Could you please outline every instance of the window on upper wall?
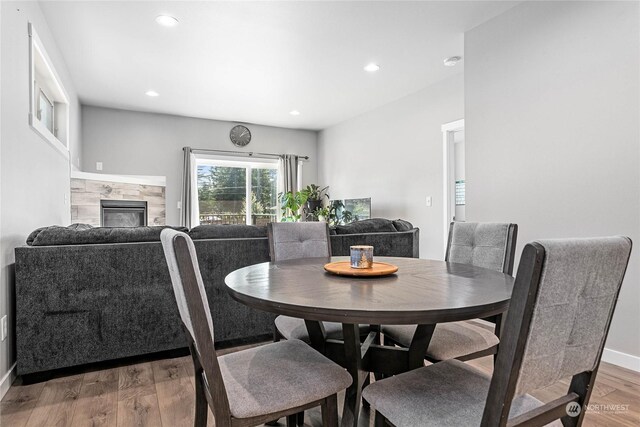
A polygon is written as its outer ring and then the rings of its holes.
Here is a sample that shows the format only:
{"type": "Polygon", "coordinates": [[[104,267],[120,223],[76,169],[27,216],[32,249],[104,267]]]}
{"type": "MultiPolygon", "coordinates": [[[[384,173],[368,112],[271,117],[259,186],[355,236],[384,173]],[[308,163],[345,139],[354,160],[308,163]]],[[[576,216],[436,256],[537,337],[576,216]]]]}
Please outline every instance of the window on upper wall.
{"type": "Polygon", "coordinates": [[[29,122],[32,128],[61,152],[68,156],[69,118],[69,98],[55,69],[33,25],[29,23],[30,53],[30,107],[29,122]]]}
{"type": "Polygon", "coordinates": [[[249,161],[224,159],[204,157],[196,157],[196,180],[198,197],[197,204],[199,224],[233,224],[264,225],[277,220],[278,168],[277,160],[263,159],[253,159],[249,161]]]}

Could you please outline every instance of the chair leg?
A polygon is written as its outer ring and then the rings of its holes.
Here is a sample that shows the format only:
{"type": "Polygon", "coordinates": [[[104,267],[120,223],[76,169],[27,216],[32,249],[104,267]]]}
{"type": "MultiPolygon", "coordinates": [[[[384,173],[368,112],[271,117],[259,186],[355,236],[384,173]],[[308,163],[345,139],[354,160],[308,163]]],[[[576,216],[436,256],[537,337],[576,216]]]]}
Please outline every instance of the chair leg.
{"type": "Polygon", "coordinates": [[[208,405],[202,382],[202,378],[201,373],[196,373],[195,382],[196,395],[195,398],[195,414],[194,427],[207,427],[208,405]]]}
{"type": "Polygon", "coordinates": [[[377,427],[386,427],[386,421],[383,415],[377,411],[375,411],[374,426],[377,427]]]}
{"type": "MultiPolygon", "coordinates": [[[[494,331],[495,335],[499,338],[501,337],[502,329],[503,314],[502,314],[495,316],[495,329],[494,331]]],[[[497,357],[498,351],[500,344],[498,344],[498,348],[496,348],[495,353],[493,354],[493,358],[494,368],[495,366],[497,361],[497,357]]]]}
{"type": "Polygon", "coordinates": [[[322,416],[322,423],[323,427],[337,427],[338,425],[337,395],[335,394],[326,398],[321,406],[322,416]]]}
{"type": "MultiPolygon", "coordinates": [[[[379,333],[378,338],[379,336],[379,341],[382,346],[386,346],[390,345],[390,344],[384,335],[385,334],[379,333]]],[[[383,374],[377,372],[373,374],[376,381],[379,381],[385,378],[383,374]]]]}
{"type": "Polygon", "coordinates": [[[286,426],[289,427],[296,427],[297,418],[297,414],[291,414],[293,415],[288,415],[286,418],[286,426]]]}
{"type": "Polygon", "coordinates": [[[273,328],[274,326],[273,337],[273,342],[279,342],[280,340],[280,334],[274,322],[273,328]]]}
{"type": "MultiPolygon", "coordinates": [[[[367,387],[370,383],[370,375],[372,374],[368,374],[363,383],[363,389],[367,387]]],[[[365,408],[369,408],[370,406],[369,402],[367,401],[363,398],[362,401],[362,407],[365,408]]]]}
{"type": "Polygon", "coordinates": [[[302,426],[304,425],[304,411],[300,411],[302,412],[297,413],[297,426],[301,427],[302,426]]]}

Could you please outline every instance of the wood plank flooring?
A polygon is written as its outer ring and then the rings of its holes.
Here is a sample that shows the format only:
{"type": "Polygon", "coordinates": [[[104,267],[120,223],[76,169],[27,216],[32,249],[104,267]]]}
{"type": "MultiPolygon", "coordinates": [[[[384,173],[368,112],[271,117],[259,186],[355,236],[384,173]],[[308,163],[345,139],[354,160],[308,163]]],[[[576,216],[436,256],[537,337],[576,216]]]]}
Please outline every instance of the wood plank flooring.
{"type": "MultiPolygon", "coordinates": [[[[22,385],[19,378],[12,386],[0,404],[0,427],[65,426],[103,426],[122,427],[131,426],[172,427],[193,425],[194,399],[194,383],[191,359],[187,357],[157,360],[64,376],[36,384],[22,385]]],[[[640,426],[640,374],[603,362],[595,386],[590,405],[629,405],[627,410],[616,413],[610,409],[588,412],[583,425],[587,427],[616,426],[640,426]]],[[[533,394],[542,401],[550,401],[559,394],[566,392],[569,380],[564,380],[533,394]]],[[[309,426],[321,426],[321,417],[319,409],[306,411],[305,424],[309,426]]],[[[486,357],[468,363],[486,372],[492,372],[492,357],[486,357]]],[[[367,408],[361,411],[360,426],[369,427],[374,423],[367,408]]],[[[210,413],[209,426],[214,426],[210,413]]],[[[235,348],[223,352],[234,351],[242,348],[235,348]]]]}

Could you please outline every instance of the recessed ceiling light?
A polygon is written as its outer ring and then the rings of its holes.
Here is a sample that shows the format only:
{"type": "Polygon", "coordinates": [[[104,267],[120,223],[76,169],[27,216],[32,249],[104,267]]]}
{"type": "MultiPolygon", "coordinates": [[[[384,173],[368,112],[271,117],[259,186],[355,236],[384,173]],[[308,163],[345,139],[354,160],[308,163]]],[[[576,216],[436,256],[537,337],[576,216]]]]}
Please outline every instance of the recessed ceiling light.
{"type": "Polygon", "coordinates": [[[375,72],[379,70],[380,68],[377,64],[373,63],[370,63],[364,67],[364,70],[368,72],[375,72]]]}
{"type": "Polygon", "coordinates": [[[155,18],[156,23],[163,26],[170,27],[176,26],[179,22],[178,19],[172,16],[168,15],[160,15],[155,18]]]}
{"type": "Polygon", "coordinates": [[[453,56],[443,60],[445,66],[451,67],[456,65],[462,58],[459,56],[453,56]]]}
{"type": "Polygon", "coordinates": [[[289,114],[293,116],[297,116],[301,114],[300,113],[298,110],[291,110],[289,114]]]}
{"type": "Polygon", "coordinates": [[[158,97],[159,95],[159,93],[153,90],[148,90],[150,91],[145,92],[146,95],[150,97],[158,97]]]}

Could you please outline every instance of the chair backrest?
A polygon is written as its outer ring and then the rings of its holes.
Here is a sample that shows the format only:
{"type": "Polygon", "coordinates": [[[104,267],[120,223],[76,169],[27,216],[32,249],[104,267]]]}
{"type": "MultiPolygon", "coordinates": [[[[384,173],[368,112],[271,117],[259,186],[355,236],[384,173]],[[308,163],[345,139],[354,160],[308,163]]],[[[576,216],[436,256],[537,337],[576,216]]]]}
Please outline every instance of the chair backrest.
{"type": "Polygon", "coordinates": [[[496,363],[483,418],[483,426],[505,425],[513,397],[553,384],[563,377],[573,376],[568,394],[544,406],[535,413],[524,414],[509,422],[516,424],[526,421],[535,415],[540,425],[564,416],[565,425],[580,425],[584,413],[574,418],[568,417],[565,406],[573,401],[583,405],[588,403],[620,289],[629,260],[632,244],[627,237],[605,237],[603,238],[547,240],[527,244],[523,251],[515,282],[511,303],[504,326],[496,363]]]}
{"type": "Polygon", "coordinates": [[[196,381],[201,381],[207,388],[207,397],[216,421],[216,425],[226,425],[230,415],[229,404],[214,346],[214,332],[211,314],[193,242],[187,234],[170,229],[166,229],[161,232],[161,239],[180,316],[184,325],[187,338],[194,363],[196,381]]]}
{"type": "Polygon", "coordinates": [[[491,269],[512,275],[518,228],[516,224],[504,223],[482,223],[452,222],[450,226],[447,247],[445,255],[445,261],[467,264],[491,269]]]}
{"type": "Polygon", "coordinates": [[[271,262],[293,259],[321,257],[327,258],[331,256],[331,247],[328,224],[324,222],[306,222],[288,223],[285,222],[281,223],[268,223],[268,233],[271,262]]]}

